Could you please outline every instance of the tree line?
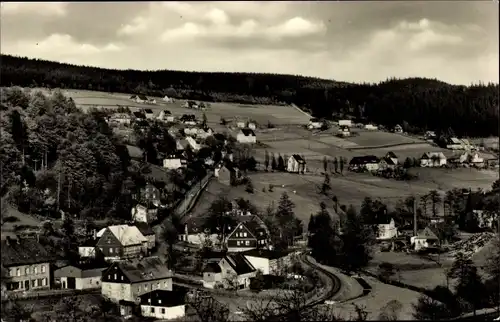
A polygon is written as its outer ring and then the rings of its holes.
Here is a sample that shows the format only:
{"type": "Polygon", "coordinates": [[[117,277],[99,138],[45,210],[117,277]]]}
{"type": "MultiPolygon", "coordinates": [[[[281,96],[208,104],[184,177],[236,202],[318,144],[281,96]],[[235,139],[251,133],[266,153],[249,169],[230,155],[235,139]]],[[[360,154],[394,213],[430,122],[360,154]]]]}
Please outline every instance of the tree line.
{"type": "Polygon", "coordinates": [[[415,78],[401,79],[391,79],[375,84],[365,83],[359,84],[299,76],[271,74],[187,72],[162,70],[154,71],[116,70],[66,64],[41,60],[2,55],[1,78],[0,85],[5,86],[17,85],[27,87],[67,88],[141,94],[159,96],[167,95],[174,98],[218,102],[222,101],[249,104],[295,104],[309,111],[316,117],[332,119],[349,116],[359,120],[368,120],[387,127],[400,124],[406,132],[422,132],[426,130],[433,130],[439,133],[447,133],[451,128],[457,136],[475,136],[479,137],[498,135],[498,84],[475,84],[468,86],[451,85],[434,79],[415,78]]]}

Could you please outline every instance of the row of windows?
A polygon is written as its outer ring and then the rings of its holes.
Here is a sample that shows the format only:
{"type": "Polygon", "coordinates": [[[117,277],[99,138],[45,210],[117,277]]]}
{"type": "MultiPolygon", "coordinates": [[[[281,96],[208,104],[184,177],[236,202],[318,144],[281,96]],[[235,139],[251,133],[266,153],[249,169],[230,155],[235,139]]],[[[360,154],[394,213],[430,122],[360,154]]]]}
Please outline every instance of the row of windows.
{"type": "Polygon", "coordinates": [[[46,278],[41,278],[39,279],[27,280],[19,282],[11,282],[7,284],[7,289],[10,290],[28,290],[31,288],[44,287],[48,286],[48,279],[46,278]]]}
{"type": "MultiPolygon", "coordinates": [[[[119,281],[118,276],[116,273],[112,275],[110,274],[109,273],[108,278],[109,280],[113,280],[113,278],[116,282],[118,279],[119,281]]],[[[160,289],[161,285],[161,282],[156,282],[156,288],[156,289],[160,289]]],[[[144,284],[143,287],[144,290],[147,291],[149,287],[149,285],[150,284],[144,284]]],[[[151,290],[154,290],[155,288],[155,284],[151,282],[150,287],[151,285],[151,290]]],[[[167,288],[168,288],[168,281],[165,281],[164,283],[164,287],[167,288]]],[[[137,292],[140,292],[141,290],[141,285],[138,285],[137,288],[137,292]]],[[[120,278],[121,281],[125,280],[124,279],[123,275],[121,275],[120,278]]]]}
{"type": "MultiPolygon", "coordinates": [[[[165,308],[160,308],[160,310],[161,314],[165,314],[166,311],[165,308]]],[[[155,308],[153,307],[150,308],[150,313],[155,313],[155,308]]]]}
{"type": "MultiPolygon", "coordinates": [[[[31,267],[27,267],[24,269],[24,274],[22,275],[39,274],[39,271],[38,266],[35,266],[31,268],[33,269],[29,268],[31,267]]],[[[15,268],[17,269],[11,269],[10,268],[9,273],[11,277],[17,276],[21,276],[21,275],[23,272],[20,268],[15,268]]],[[[46,273],[46,265],[41,265],[40,272],[41,274],[46,273]]]]}
{"type": "Polygon", "coordinates": [[[236,237],[247,237],[247,232],[236,232],[236,237]]]}
{"type": "Polygon", "coordinates": [[[250,241],[246,240],[248,241],[239,241],[235,242],[237,243],[237,246],[243,246],[241,245],[250,246],[250,241]]]}

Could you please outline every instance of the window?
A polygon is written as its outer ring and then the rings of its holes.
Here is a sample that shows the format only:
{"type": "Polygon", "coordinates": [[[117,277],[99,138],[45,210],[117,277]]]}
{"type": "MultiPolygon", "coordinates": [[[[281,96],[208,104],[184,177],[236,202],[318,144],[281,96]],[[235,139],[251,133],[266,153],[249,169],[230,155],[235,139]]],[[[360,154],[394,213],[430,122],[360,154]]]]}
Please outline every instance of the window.
{"type": "Polygon", "coordinates": [[[113,252],[113,248],[109,248],[109,253],[112,254],[113,252]]]}
{"type": "Polygon", "coordinates": [[[236,232],[236,237],[239,237],[239,232],[236,232]]]}
{"type": "Polygon", "coordinates": [[[146,283],[144,286],[144,290],[148,290],[148,286],[146,283]]]}
{"type": "Polygon", "coordinates": [[[38,274],[38,267],[35,266],[34,269],[34,274],[38,274]]]}
{"type": "Polygon", "coordinates": [[[157,289],[160,289],[160,283],[158,281],[157,285],[157,289]]]}
{"type": "Polygon", "coordinates": [[[115,272],[114,276],[114,280],[117,280],[117,274],[115,272]]]}
{"type": "Polygon", "coordinates": [[[40,286],[45,286],[43,284],[43,280],[45,279],[37,279],[37,285],[40,286]]]}
{"type": "Polygon", "coordinates": [[[111,238],[109,237],[107,237],[106,241],[108,244],[111,243],[111,238]]]}
{"type": "MultiPolygon", "coordinates": [[[[20,270],[18,267],[16,270],[16,276],[20,276],[20,270]]],[[[35,272],[36,274],[36,271],[35,272]]]]}
{"type": "Polygon", "coordinates": [[[168,287],[168,281],[165,281],[164,284],[165,287],[168,287]]]}
{"type": "Polygon", "coordinates": [[[161,313],[164,314],[165,314],[165,308],[161,308],[161,313]]]}
{"type": "Polygon", "coordinates": [[[41,273],[45,273],[46,272],[46,268],[45,265],[42,265],[41,268],[41,273]]]}
{"type": "Polygon", "coordinates": [[[122,275],[121,278],[122,282],[124,279],[124,277],[122,275]]]}
{"type": "Polygon", "coordinates": [[[37,280],[32,280],[31,283],[32,283],[32,287],[37,287],[37,280]]]}
{"type": "Polygon", "coordinates": [[[245,231],[243,234],[243,237],[247,237],[247,233],[245,231]]]}
{"type": "Polygon", "coordinates": [[[241,245],[240,244],[240,241],[237,241],[237,246],[241,245]]]}
{"type": "Polygon", "coordinates": [[[151,303],[151,299],[149,297],[148,301],[149,305],[151,303]]]}
{"type": "Polygon", "coordinates": [[[250,241],[246,240],[248,241],[245,241],[245,245],[248,246],[250,245],[250,241]]]}
{"type": "Polygon", "coordinates": [[[9,272],[10,277],[11,276],[15,276],[15,273],[13,269],[10,269],[9,272]]]}
{"type": "Polygon", "coordinates": [[[158,304],[161,304],[161,299],[158,299],[158,304]]]}
{"type": "Polygon", "coordinates": [[[43,278],[42,281],[42,286],[47,286],[47,278],[43,278]]]}
{"type": "Polygon", "coordinates": [[[155,313],[155,309],[153,306],[151,309],[151,313],[155,313]]]}
{"type": "Polygon", "coordinates": [[[108,275],[108,279],[111,280],[111,275],[112,274],[108,275]]]}
{"type": "Polygon", "coordinates": [[[30,274],[30,270],[29,267],[26,267],[25,270],[25,275],[29,275],[30,274]]]}

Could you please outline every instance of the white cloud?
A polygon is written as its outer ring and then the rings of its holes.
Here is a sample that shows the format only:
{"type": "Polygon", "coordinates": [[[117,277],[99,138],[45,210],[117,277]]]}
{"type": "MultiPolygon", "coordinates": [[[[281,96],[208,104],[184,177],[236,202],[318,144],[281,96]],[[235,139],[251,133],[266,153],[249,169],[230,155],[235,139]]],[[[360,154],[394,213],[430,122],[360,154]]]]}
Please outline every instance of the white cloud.
{"type": "Polygon", "coordinates": [[[227,25],[229,22],[229,17],[226,13],[226,12],[222,10],[217,8],[213,8],[206,14],[206,18],[213,24],[218,25],[227,25]]]}
{"type": "Polygon", "coordinates": [[[321,22],[313,22],[300,17],[295,17],[277,25],[271,26],[266,26],[252,19],[246,20],[237,25],[228,24],[228,20],[218,19],[216,24],[210,25],[206,25],[190,22],[184,24],[180,27],[167,30],[161,35],[160,39],[165,42],[178,41],[189,41],[199,37],[212,38],[237,38],[260,37],[271,39],[300,37],[323,33],[326,29],[325,25],[321,22]]]}
{"type": "Polygon", "coordinates": [[[35,14],[46,16],[61,16],[65,15],[67,3],[61,2],[2,2],[0,11],[1,15],[14,15],[26,13],[35,14]]]}
{"type": "Polygon", "coordinates": [[[25,41],[20,41],[14,44],[2,44],[2,51],[6,53],[21,53],[33,57],[38,57],[48,59],[57,59],[63,57],[69,56],[82,57],[80,56],[99,54],[105,52],[115,52],[121,50],[121,49],[118,45],[111,43],[103,47],[94,46],[93,44],[79,43],[75,42],[71,36],[66,34],[54,34],[39,42],[25,41]]]}
{"type": "Polygon", "coordinates": [[[142,17],[143,16],[138,16],[132,20],[131,24],[127,24],[122,26],[118,31],[118,35],[133,35],[142,33],[146,32],[149,26],[148,22],[149,21],[142,17]]]}

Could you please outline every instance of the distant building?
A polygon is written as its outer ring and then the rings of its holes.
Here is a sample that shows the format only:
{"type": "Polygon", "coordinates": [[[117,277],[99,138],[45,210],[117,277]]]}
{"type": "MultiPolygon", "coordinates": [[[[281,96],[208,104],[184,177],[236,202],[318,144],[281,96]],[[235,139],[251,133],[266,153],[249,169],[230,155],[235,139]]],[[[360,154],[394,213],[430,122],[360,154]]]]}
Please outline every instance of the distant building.
{"type": "Polygon", "coordinates": [[[292,154],[287,161],[287,170],[288,172],[297,173],[305,173],[306,171],[306,163],[304,159],[299,155],[297,154],[292,154]]]}
{"type": "Polygon", "coordinates": [[[142,222],[138,222],[134,224],[141,233],[147,240],[147,248],[150,250],[154,249],[156,245],[156,235],[152,228],[151,228],[150,224],[142,222]]]}
{"type": "Polygon", "coordinates": [[[88,263],[85,263],[69,265],[59,268],[54,271],[54,276],[55,284],[60,286],[63,289],[71,289],[80,290],[100,288],[101,284],[102,273],[110,265],[100,262],[92,262],[88,263]]]}
{"type": "Polygon", "coordinates": [[[165,96],[162,100],[167,103],[173,103],[173,99],[168,97],[169,96],[165,96]]]}
{"type": "Polygon", "coordinates": [[[199,151],[201,147],[200,145],[193,137],[187,136],[186,139],[190,147],[193,152],[199,151]]]}
{"type": "Polygon", "coordinates": [[[184,241],[193,244],[198,245],[202,245],[206,239],[211,240],[213,244],[218,244],[219,234],[210,234],[210,231],[208,229],[204,229],[205,221],[206,223],[206,218],[202,217],[191,217],[185,222],[184,227],[184,232],[178,235],[179,241],[184,241]]]}
{"type": "Polygon", "coordinates": [[[398,123],[394,128],[394,132],[397,133],[403,133],[403,129],[398,123]]]}
{"type": "Polygon", "coordinates": [[[311,118],[309,121],[308,126],[307,124],[308,129],[321,129],[323,122],[320,120],[316,118],[311,118]]]}
{"type": "Polygon", "coordinates": [[[157,219],[158,208],[155,206],[151,204],[152,205],[147,205],[137,204],[136,206],[132,208],[131,212],[132,220],[135,222],[139,222],[150,223],[157,219]]]}
{"type": "Polygon", "coordinates": [[[338,133],[339,133],[339,135],[346,137],[351,135],[350,131],[348,126],[341,126],[338,133]]]}
{"type": "Polygon", "coordinates": [[[230,185],[241,176],[241,174],[238,168],[227,163],[227,164],[221,166],[215,169],[214,174],[215,177],[219,179],[217,180],[223,184],[230,185]]]}
{"type": "Polygon", "coordinates": [[[264,224],[256,219],[255,216],[250,216],[253,218],[249,218],[243,222],[240,222],[234,229],[227,237],[226,240],[227,248],[229,252],[240,252],[245,251],[256,248],[268,248],[268,233],[264,224]]]}
{"type": "Polygon", "coordinates": [[[371,155],[367,156],[365,156],[353,157],[350,162],[348,167],[349,171],[377,171],[379,168],[380,159],[375,156],[371,155]]]}
{"type": "Polygon", "coordinates": [[[253,130],[252,130],[248,128],[242,128],[237,135],[236,140],[240,143],[255,144],[256,142],[256,136],[253,130]]]}
{"type": "Polygon", "coordinates": [[[193,114],[183,114],[180,118],[181,123],[185,124],[186,125],[190,125],[195,126],[197,123],[196,116],[193,114]]]}
{"type": "Polygon", "coordinates": [[[455,137],[452,137],[447,140],[446,148],[448,149],[455,150],[464,150],[465,148],[464,142],[459,139],[455,137]]]}
{"type": "Polygon", "coordinates": [[[253,122],[248,122],[247,127],[252,130],[256,130],[256,124],[253,122]]]}
{"type": "Polygon", "coordinates": [[[422,155],[422,156],[420,160],[420,166],[423,167],[439,167],[443,166],[447,164],[447,159],[442,152],[427,152],[422,155]]]}
{"type": "Polygon", "coordinates": [[[115,113],[111,115],[108,120],[108,123],[112,125],[119,125],[121,124],[126,125],[130,125],[131,123],[131,117],[129,114],[125,113],[115,113]]]}
{"type": "Polygon", "coordinates": [[[287,267],[291,265],[293,253],[286,251],[282,251],[263,249],[251,249],[253,250],[246,251],[242,253],[245,257],[257,270],[261,270],[264,275],[278,275],[287,267]]]}
{"type": "Polygon", "coordinates": [[[378,127],[371,124],[367,124],[366,126],[365,124],[365,129],[368,130],[377,130],[378,128],[378,127]]]}
{"type": "Polygon", "coordinates": [[[97,246],[104,256],[106,260],[116,260],[139,257],[147,254],[148,246],[148,241],[142,234],[137,227],[125,225],[117,225],[104,228],[97,233],[98,240],[97,246]]]}
{"type": "Polygon", "coordinates": [[[351,127],[354,125],[352,125],[352,121],[350,120],[339,120],[338,123],[339,127],[344,127],[342,126],[351,127]]]}
{"type": "Polygon", "coordinates": [[[256,273],[256,270],[250,262],[240,253],[228,253],[224,258],[217,263],[220,269],[220,273],[215,265],[211,264],[208,266],[204,272],[204,278],[203,283],[206,288],[214,288],[217,283],[224,287],[235,287],[238,289],[244,289],[249,287],[251,279],[255,277],[256,273]],[[229,285],[233,283],[237,285],[229,285]],[[214,274],[214,277],[209,275],[214,274]]]}
{"type": "Polygon", "coordinates": [[[175,121],[175,118],[170,111],[166,110],[162,110],[159,114],[158,116],[158,120],[166,122],[170,122],[170,123],[175,121]]]}
{"type": "Polygon", "coordinates": [[[186,314],[186,307],[185,298],[187,294],[187,290],[186,289],[175,286],[172,291],[164,290],[155,290],[140,296],[140,306],[141,316],[149,318],[153,318],[159,320],[170,320],[183,318],[186,314]]]}
{"type": "Polygon", "coordinates": [[[397,155],[394,152],[390,151],[385,155],[385,158],[390,158],[393,162],[393,163],[397,165],[399,162],[397,155]]]}
{"type": "Polygon", "coordinates": [[[163,167],[170,170],[173,169],[177,170],[175,169],[183,168],[187,167],[187,162],[186,158],[181,155],[170,155],[163,160],[163,167]]]}
{"type": "Polygon", "coordinates": [[[237,122],[236,123],[237,127],[240,128],[245,128],[245,122],[243,121],[239,121],[237,122]]]}
{"type": "Polygon", "coordinates": [[[411,237],[411,244],[413,245],[414,249],[418,251],[418,250],[438,245],[439,243],[439,239],[437,235],[429,225],[428,227],[427,227],[423,230],[419,231],[416,236],[411,237]]]}

